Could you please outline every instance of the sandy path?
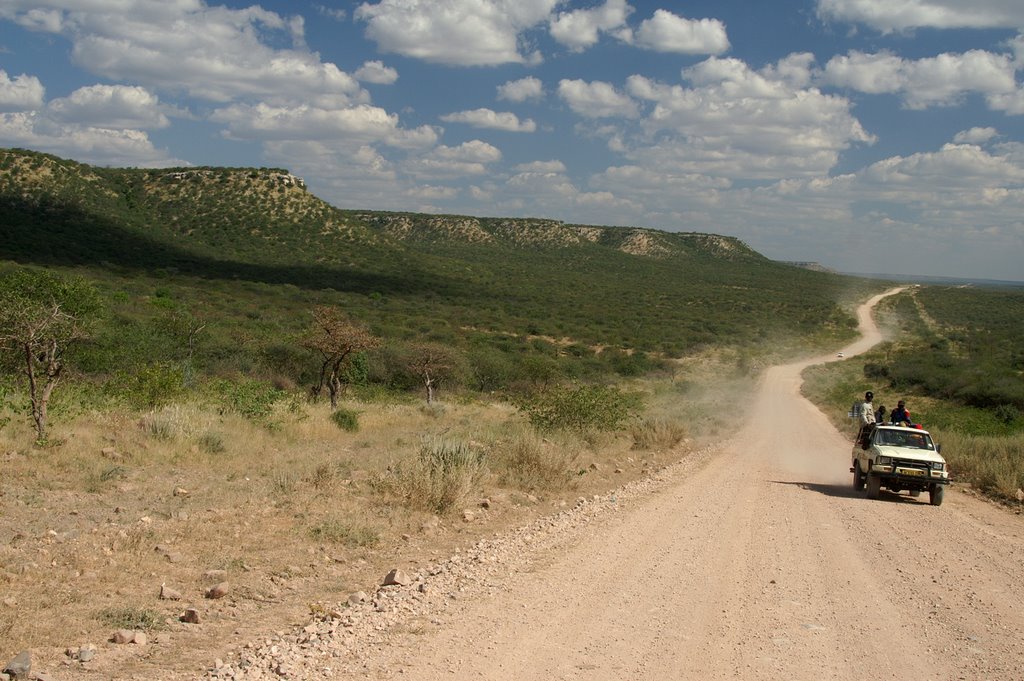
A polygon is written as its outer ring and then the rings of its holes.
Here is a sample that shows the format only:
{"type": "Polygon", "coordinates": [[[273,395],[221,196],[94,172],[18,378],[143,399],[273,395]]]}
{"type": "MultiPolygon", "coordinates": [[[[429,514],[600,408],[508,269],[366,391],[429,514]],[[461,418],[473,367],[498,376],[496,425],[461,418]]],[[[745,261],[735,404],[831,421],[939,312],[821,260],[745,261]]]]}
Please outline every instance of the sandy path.
{"type": "MultiPolygon", "coordinates": [[[[848,439],[831,427],[822,413],[798,395],[799,373],[809,362],[770,369],[763,380],[752,418],[737,436],[698,466],[672,474],[659,491],[621,502],[617,511],[596,519],[566,541],[527,549],[517,572],[491,574],[485,594],[454,602],[430,626],[387,636],[376,643],[353,677],[420,679],[655,679],[1024,679],[1024,522],[1021,517],[951,489],[942,508],[930,507],[924,494],[917,500],[885,494],[872,502],[852,490],[848,439]]],[[[843,350],[848,355],[868,348],[880,339],[866,306],[859,312],[865,338],[843,350]]]]}

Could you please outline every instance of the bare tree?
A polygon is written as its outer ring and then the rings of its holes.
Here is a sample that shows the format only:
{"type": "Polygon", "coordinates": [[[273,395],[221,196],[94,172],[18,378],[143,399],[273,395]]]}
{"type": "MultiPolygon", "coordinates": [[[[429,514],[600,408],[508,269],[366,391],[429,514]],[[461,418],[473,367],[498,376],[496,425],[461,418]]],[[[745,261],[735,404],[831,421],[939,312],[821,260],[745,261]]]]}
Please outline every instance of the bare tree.
{"type": "Polygon", "coordinates": [[[380,341],[369,332],[363,325],[349,319],[340,308],[332,306],[318,306],[313,311],[313,319],[301,341],[303,346],[318,354],[321,362],[318,383],[312,387],[311,393],[314,400],[318,399],[325,385],[328,389],[332,408],[337,408],[338,397],[343,387],[342,372],[347,363],[351,361],[352,355],[378,346],[380,341]]]}
{"type": "Polygon", "coordinates": [[[99,310],[99,298],[95,289],[84,281],[71,279],[62,279],[47,273],[28,270],[19,270],[0,279],[0,348],[17,357],[28,383],[31,411],[39,443],[47,440],[48,405],[53,391],[64,374],[65,368],[64,354],[68,346],[88,336],[88,321],[99,310]]]}
{"type": "Polygon", "coordinates": [[[424,343],[413,346],[407,362],[408,369],[420,378],[426,390],[428,404],[433,402],[438,384],[445,379],[450,378],[456,363],[453,352],[445,346],[435,344],[424,343]]]}

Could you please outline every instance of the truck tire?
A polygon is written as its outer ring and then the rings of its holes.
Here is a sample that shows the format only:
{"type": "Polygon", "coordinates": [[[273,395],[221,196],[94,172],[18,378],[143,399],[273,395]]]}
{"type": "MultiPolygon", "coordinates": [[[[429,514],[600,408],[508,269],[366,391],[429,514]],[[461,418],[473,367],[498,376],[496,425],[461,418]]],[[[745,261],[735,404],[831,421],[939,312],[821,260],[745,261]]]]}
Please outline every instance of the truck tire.
{"type": "Polygon", "coordinates": [[[866,477],[866,496],[870,499],[878,499],[880,494],[881,480],[878,476],[868,473],[866,477]]]}
{"type": "Polygon", "coordinates": [[[865,485],[865,477],[862,471],[861,471],[859,462],[855,462],[854,467],[854,471],[853,486],[855,490],[860,491],[864,489],[865,485]]]}
{"type": "Polygon", "coordinates": [[[929,492],[929,500],[931,505],[935,506],[939,506],[942,504],[944,495],[944,485],[935,484],[930,487],[929,492]]]}

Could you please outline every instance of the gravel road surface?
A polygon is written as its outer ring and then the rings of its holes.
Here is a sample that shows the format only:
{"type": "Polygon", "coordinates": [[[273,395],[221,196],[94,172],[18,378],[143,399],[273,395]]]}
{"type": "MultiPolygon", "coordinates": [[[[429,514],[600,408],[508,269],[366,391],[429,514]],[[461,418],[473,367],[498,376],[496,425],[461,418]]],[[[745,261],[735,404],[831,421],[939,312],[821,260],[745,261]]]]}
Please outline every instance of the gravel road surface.
{"type": "MultiPolygon", "coordinates": [[[[837,432],[822,413],[798,394],[802,368],[829,358],[773,368],[764,376],[751,419],[731,437],[613,495],[578,501],[558,514],[484,542],[443,562],[409,571],[409,585],[381,588],[369,601],[321,618],[304,629],[257,642],[211,675],[223,678],[356,678],[546,680],[555,679],[1024,679],[1024,517],[952,487],[942,507],[929,506],[927,493],[916,499],[887,494],[872,502],[852,489],[849,438],[837,432]]],[[[842,351],[847,358],[880,340],[868,313],[876,298],[859,311],[864,337],[842,351]]]]}

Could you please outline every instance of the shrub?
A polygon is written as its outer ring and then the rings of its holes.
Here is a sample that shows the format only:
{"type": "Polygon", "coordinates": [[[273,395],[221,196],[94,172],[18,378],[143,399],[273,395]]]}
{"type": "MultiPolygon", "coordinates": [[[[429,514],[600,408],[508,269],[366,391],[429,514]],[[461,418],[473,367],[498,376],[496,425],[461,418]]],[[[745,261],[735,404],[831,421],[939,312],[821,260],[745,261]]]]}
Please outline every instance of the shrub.
{"type": "Polygon", "coordinates": [[[284,399],[288,395],[267,382],[248,380],[241,380],[237,381],[219,380],[214,383],[213,387],[219,406],[223,409],[237,413],[251,420],[263,420],[270,416],[275,403],[284,399]]]}
{"type": "Polygon", "coordinates": [[[355,432],[359,430],[358,416],[358,412],[342,408],[339,408],[332,413],[330,418],[337,426],[343,430],[351,432],[355,432]]]}
{"type": "Polygon", "coordinates": [[[130,407],[137,409],[151,409],[169,404],[182,396],[185,390],[185,376],[182,366],[169,363],[153,363],[138,369],[133,373],[120,373],[105,387],[108,392],[126,401],[130,407]]]}
{"type": "Polygon", "coordinates": [[[223,435],[215,431],[207,431],[200,436],[198,440],[198,446],[205,452],[209,454],[218,454],[226,451],[226,447],[223,435]]]}
{"type": "Polygon", "coordinates": [[[642,405],[639,393],[625,392],[613,386],[584,386],[554,388],[525,399],[519,406],[527,415],[532,424],[541,429],[566,429],[579,431],[594,430],[616,430],[636,415],[642,405]]]}
{"type": "Polygon", "coordinates": [[[149,609],[129,607],[112,607],[101,610],[97,615],[97,619],[107,626],[119,629],[132,629],[151,630],[161,628],[163,624],[164,616],[157,612],[149,609]]]}
{"type": "Polygon", "coordinates": [[[143,416],[140,420],[140,426],[155,439],[169,441],[188,434],[193,431],[193,415],[185,409],[179,406],[169,406],[157,411],[151,412],[143,416]]]}
{"type": "Polygon", "coordinates": [[[430,510],[439,514],[447,513],[460,504],[479,484],[487,472],[486,456],[482,450],[472,448],[466,443],[437,438],[424,441],[416,461],[397,466],[376,481],[376,485],[384,491],[396,494],[410,507],[430,510]]]}
{"type": "Polygon", "coordinates": [[[343,545],[350,548],[376,546],[380,540],[378,532],[372,528],[356,526],[335,519],[331,519],[320,523],[309,528],[309,536],[316,541],[329,542],[343,545]]]}
{"type": "Polygon", "coordinates": [[[686,437],[687,429],[683,424],[667,419],[645,419],[631,427],[631,433],[633,440],[633,448],[640,450],[652,450],[671,449],[686,437]]]}
{"type": "Polygon", "coordinates": [[[496,456],[502,467],[498,477],[504,484],[527,490],[541,489],[554,490],[563,489],[570,486],[575,479],[575,465],[578,454],[569,447],[548,445],[540,438],[534,434],[524,432],[513,436],[501,445],[496,456]]]}

